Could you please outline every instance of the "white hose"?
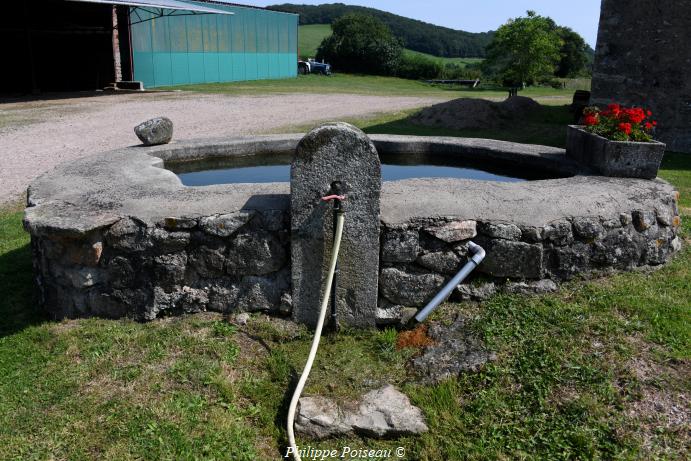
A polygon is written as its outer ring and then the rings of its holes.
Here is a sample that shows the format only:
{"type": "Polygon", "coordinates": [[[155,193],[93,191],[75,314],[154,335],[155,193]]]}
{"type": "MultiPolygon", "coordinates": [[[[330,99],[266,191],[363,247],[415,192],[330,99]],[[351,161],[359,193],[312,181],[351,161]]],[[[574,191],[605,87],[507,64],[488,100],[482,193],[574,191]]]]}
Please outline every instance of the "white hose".
{"type": "Polygon", "coordinates": [[[297,461],[301,461],[296,444],[294,432],[294,420],[297,405],[314,361],[318,348],[329,302],[329,298],[341,242],[344,222],[344,213],[337,213],[337,218],[335,235],[333,245],[332,254],[321,306],[313,340],[308,358],[291,400],[288,412],[287,425],[287,429],[290,447],[292,448],[293,458],[297,461]]]}

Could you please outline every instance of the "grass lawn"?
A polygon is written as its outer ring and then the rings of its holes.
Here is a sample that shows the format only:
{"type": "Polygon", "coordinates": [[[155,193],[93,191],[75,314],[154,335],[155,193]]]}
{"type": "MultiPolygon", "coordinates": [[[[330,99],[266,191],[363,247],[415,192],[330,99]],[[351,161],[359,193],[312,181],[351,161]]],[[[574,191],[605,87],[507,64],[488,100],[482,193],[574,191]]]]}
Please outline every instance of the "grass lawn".
{"type": "MultiPolygon", "coordinates": [[[[344,120],[358,127],[368,134],[386,134],[436,136],[447,136],[481,138],[487,138],[560,147],[564,148],[566,141],[566,125],[573,122],[568,106],[562,105],[548,105],[554,104],[560,100],[551,98],[545,99],[535,97],[544,104],[520,124],[499,130],[495,129],[472,129],[460,130],[414,125],[409,118],[420,109],[405,110],[392,113],[375,114],[371,116],[362,118],[348,118],[344,120]]],[[[289,133],[306,132],[318,125],[320,122],[285,127],[282,131],[289,133]]]]}
{"type": "MultiPolygon", "coordinates": [[[[185,85],[156,88],[162,90],[194,91],[206,93],[242,95],[285,94],[303,93],[311,95],[330,93],[393,96],[418,96],[448,98],[468,97],[491,98],[506,98],[507,92],[500,88],[488,87],[470,88],[451,85],[433,85],[419,81],[390,77],[344,74],[333,74],[332,76],[308,75],[285,79],[185,85]]],[[[519,95],[535,98],[544,103],[566,104],[571,102],[574,90],[556,89],[548,87],[530,87],[522,91],[519,95]]]]}
{"type": "MultiPolygon", "coordinates": [[[[566,283],[558,293],[531,297],[498,295],[483,303],[447,304],[434,315],[439,320],[459,310],[473,319],[472,325],[498,357],[481,371],[427,387],[407,376],[405,363],[415,351],[395,349],[396,331],[345,331],[324,339],[305,393],[345,399],[389,381],[402,389],[427,416],[431,431],[419,437],[380,441],[356,438],[313,442],[299,438],[297,442],[322,448],[357,447],[404,447],[409,460],[506,459],[686,459],[691,441],[688,425],[691,359],[691,240],[691,155],[667,154],[661,174],[678,188],[686,243],[680,255],[658,271],[620,274],[604,279],[566,283]]],[[[52,322],[36,308],[28,237],[21,228],[21,210],[17,207],[0,210],[0,459],[17,460],[158,460],[162,459],[249,460],[280,459],[286,443],[284,420],[293,385],[307,355],[311,337],[305,329],[255,314],[246,327],[236,327],[218,314],[201,314],[141,323],[93,319],[52,322]]],[[[520,130],[489,132],[482,135],[562,145],[564,108],[547,108],[522,131],[534,131],[524,137],[520,130]]],[[[406,113],[353,121],[370,132],[421,132],[406,122],[406,113]]]]}

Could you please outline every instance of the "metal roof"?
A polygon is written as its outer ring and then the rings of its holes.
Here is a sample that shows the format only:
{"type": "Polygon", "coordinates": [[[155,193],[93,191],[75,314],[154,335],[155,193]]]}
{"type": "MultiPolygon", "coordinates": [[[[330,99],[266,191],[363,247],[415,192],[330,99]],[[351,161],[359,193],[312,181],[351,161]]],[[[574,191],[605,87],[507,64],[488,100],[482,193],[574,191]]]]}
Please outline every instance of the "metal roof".
{"type": "Polygon", "coordinates": [[[299,14],[297,13],[286,12],[286,11],[273,10],[267,7],[263,7],[254,5],[249,5],[227,0],[193,0],[196,2],[201,2],[206,3],[223,5],[227,6],[245,8],[251,9],[255,9],[272,12],[272,13],[299,16],[299,14]]]}
{"type": "Polygon", "coordinates": [[[216,8],[197,5],[177,0],[69,0],[67,1],[90,3],[129,6],[147,8],[155,8],[191,11],[201,13],[221,14],[230,15],[235,14],[231,12],[220,8],[216,8]]]}

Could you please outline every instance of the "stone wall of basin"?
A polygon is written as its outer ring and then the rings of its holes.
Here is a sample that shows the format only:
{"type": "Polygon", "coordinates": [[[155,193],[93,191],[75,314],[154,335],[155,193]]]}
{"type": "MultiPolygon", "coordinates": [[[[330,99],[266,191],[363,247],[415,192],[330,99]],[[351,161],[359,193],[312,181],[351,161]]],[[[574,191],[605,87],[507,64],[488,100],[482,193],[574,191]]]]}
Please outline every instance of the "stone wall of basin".
{"type": "MultiPolygon", "coordinates": [[[[116,317],[128,316],[148,321],[159,316],[212,310],[220,312],[261,311],[289,315],[291,311],[289,215],[282,210],[238,212],[194,218],[172,217],[148,224],[129,217],[122,218],[110,226],[75,237],[43,235],[33,237],[32,242],[38,282],[46,307],[56,318],[93,316],[116,317]]],[[[467,260],[467,243],[470,239],[486,248],[487,256],[473,277],[477,280],[459,286],[452,299],[481,298],[499,289],[510,291],[552,291],[555,282],[585,276],[663,264],[681,247],[677,233],[679,219],[675,200],[665,210],[623,210],[617,218],[574,217],[535,227],[497,221],[479,221],[450,217],[417,219],[401,224],[381,224],[381,240],[378,323],[398,322],[426,303],[436,292],[467,260]]]]}
{"type": "Polygon", "coordinates": [[[47,309],[57,318],[93,316],[118,317],[128,316],[143,320],[150,320],[160,316],[211,310],[220,312],[243,311],[275,311],[290,312],[289,225],[287,214],[279,209],[264,212],[247,211],[197,218],[167,218],[150,226],[133,218],[123,218],[111,226],[76,238],[44,236],[31,238],[39,286],[47,309]]]}
{"type": "Polygon", "coordinates": [[[468,259],[467,241],[471,240],[486,249],[487,256],[467,282],[458,286],[451,296],[452,300],[485,299],[498,291],[513,293],[540,293],[556,291],[558,282],[580,277],[592,277],[610,273],[663,264],[682,247],[677,232],[680,222],[674,204],[666,210],[638,210],[622,212],[616,220],[588,217],[563,219],[542,227],[526,226],[503,222],[446,219],[418,220],[399,226],[383,226],[379,287],[380,297],[378,315],[380,324],[408,317],[412,312],[406,313],[406,307],[420,308],[425,305],[468,259]]]}
{"type": "MultiPolygon", "coordinates": [[[[302,134],[187,141],[162,146],[126,148],[87,157],[61,165],[35,180],[29,188],[24,227],[31,235],[36,281],[44,308],[56,318],[96,316],[150,320],[160,316],[211,310],[220,312],[261,311],[289,316],[292,311],[290,265],[290,188],[288,183],[233,184],[185,188],[175,174],[164,168],[164,161],[294,152],[302,134]]],[[[381,188],[379,298],[375,316],[378,323],[399,322],[428,301],[442,284],[466,262],[466,244],[471,239],[485,248],[488,256],[470,280],[457,288],[453,298],[483,298],[497,290],[516,292],[550,291],[561,280],[664,264],[680,248],[678,195],[671,185],[659,179],[602,178],[577,169],[561,149],[481,139],[372,135],[377,152],[401,155],[423,153],[558,172],[557,179],[511,183],[434,178],[384,182],[381,188]]]]}

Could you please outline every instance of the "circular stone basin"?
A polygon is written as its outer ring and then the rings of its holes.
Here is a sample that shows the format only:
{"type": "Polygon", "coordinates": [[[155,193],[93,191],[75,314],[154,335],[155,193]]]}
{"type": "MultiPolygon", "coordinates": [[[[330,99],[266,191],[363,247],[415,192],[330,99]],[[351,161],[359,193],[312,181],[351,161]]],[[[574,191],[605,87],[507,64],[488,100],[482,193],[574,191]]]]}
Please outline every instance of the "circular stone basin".
{"type": "MultiPolygon", "coordinates": [[[[268,155],[292,155],[302,134],[187,141],[152,147],[139,146],[98,154],[59,166],[31,183],[24,223],[32,238],[33,257],[42,304],[56,318],[85,316],[130,317],[145,320],[162,315],[209,310],[225,312],[244,311],[291,312],[290,259],[290,185],[286,182],[220,184],[188,188],[167,166],[199,161],[253,161],[268,155]]],[[[553,281],[663,264],[680,248],[677,192],[665,181],[592,176],[567,159],[562,149],[481,139],[371,135],[380,157],[397,157],[401,164],[425,156],[425,163],[452,162],[510,172],[526,171],[545,179],[511,182],[448,178],[424,178],[384,181],[381,194],[378,323],[398,322],[409,309],[423,305],[466,260],[466,242],[471,239],[485,248],[488,256],[475,273],[494,281],[490,290],[521,291],[553,287],[553,281]]],[[[451,299],[479,296],[487,292],[463,284],[451,299]]]]}

